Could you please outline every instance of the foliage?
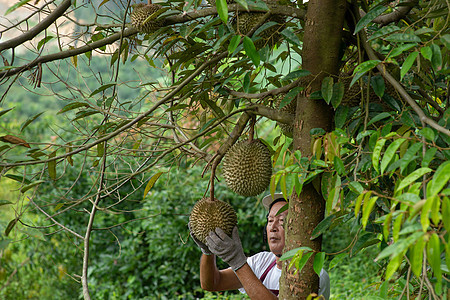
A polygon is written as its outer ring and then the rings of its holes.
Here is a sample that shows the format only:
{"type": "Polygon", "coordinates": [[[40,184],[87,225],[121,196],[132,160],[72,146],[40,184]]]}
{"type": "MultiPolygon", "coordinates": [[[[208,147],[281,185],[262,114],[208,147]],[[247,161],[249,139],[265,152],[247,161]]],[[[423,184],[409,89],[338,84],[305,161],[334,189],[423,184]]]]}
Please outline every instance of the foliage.
{"type": "MultiPolygon", "coordinates": [[[[20,26],[10,26],[3,32],[26,38],[18,42],[12,38],[0,44],[3,63],[0,67],[1,93],[0,175],[20,183],[21,198],[12,219],[3,224],[0,250],[12,242],[31,236],[40,239],[29,250],[16,243],[11,244],[19,262],[29,257],[33,263],[24,265],[30,272],[22,279],[31,287],[25,292],[12,283],[18,297],[33,296],[39,263],[44,266],[48,277],[58,273],[52,260],[36,260],[28,254],[41,248],[60,257],[66,273],[80,275],[84,298],[90,293],[101,299],[114,290],[111,297],[140,297],[154,291],[160,297],[192,293],[196,272],[188,261],[195,250],[192,244],[181,245],[187,238],[186,215],[194,200],[208,192],[232,200],[243,221],[242,230],[249,229],[251,222],[261,224],[263,218],[249,202],[234,197],[219,183],[221,159],[230,146],[245,135],[262,137],[272,146],[275,169],[270,189],[300,194],[305,185],[313,185],[326,201],[326,216],[310,235],[314,239],[348,222],[353,223],[351,243],[329,253],[326,249],[314,255],[314,269],[319,270],[325,263],[324,254],[338,267],[343,265],[337,260],[353,262],[363,251],[373,251],[380,270],[380,297],[393,291],[405,297],[446,298],[448,292],[450,204],[449,198],[450,156],[448,62],[449,57],[448,3],[440,0],[426,2],[406,1],[395,8],[379,1],[348,2],[341,49],[334,49],[340,63],[339,74],[314,74],[303,67],[305,33],[313,24],[304,20],[309,5],[298,1],[287,1],[269,6],[263,1],[239,1],[243,6],[219,1],[217,8],[203,5],[201,1],[170,0],[161,3],[163,9],[157,18],[164,25],[152,33],[142,34],[128,24],[132,1],[97,1],[78,3],[61,0],[57,9],[46,3],[42,11],[31,5],[37,30],[20,32],[20,26]],[[301,140],[301,114],[305,99],[325,102],[334,113],[334,129],[314,128],[306,140],[301,140]],[[236,23],[243,10],[267,11],[286,19],[280,24],[267,20],[243,33],[236,23]],[[268,138],[266,120],[273,120],[285,125],[295,125],[292,141],[282,136],[268,138]],[[400,292],[391,288],[391,282],[398,277],[406,288],[400,292]],[[37,94],[46,94],[46,104],[32,105],[37,94]],[[177,165],[191,175],[184,181],[180,180],[184,173],[169,170],[177,165]],[[189,184],[197,187],[192,194],[176,187],[189,184]],[[77,32],[56,21],[67,17],[77,32]],[[191,168],[194,160],[206,169],[203,181],[199,167],[191,168]],[[292,148],[302,142],[308,150],[311,138],[311,152],[292,148]],[[322,78],[319,89],[312,90],[316,78],[322,78]],[[40,115],[50,107],[56,116],[40,115]],[[285,110],[292,102],[298,114],[285,110]],[[103,278],[120,279],[114,286],[103,278]],[[167,261],[162,255],[169,252],[175,256],[167,261]],[[160,265],[156,274],[149,266],[160,265]],[[51,22],[38,21],[47,15],[51,22]],[[349,101],[349,97],[355,90],[357,95],[349,101]],[[27,54],[16,55],[19,49],[27,54]],[[67,9],[72,5],[73,16],[67,9]]],[[[298,271],[305,260],[304,252],[292,251],[287,257],[298,271]]],[[[5,18],[29,5],[23,1],[7,10],[5,18]]],[[[256,241],[243,241],[248,252],[261,247],[256,241]]],[[[8,265],[9,275],[19,265],[8,265]]],[[[14,23],[30,22],[25,18],[14,23]]],[[[313,249],[305,253],[313,257],[313,249]]]]}

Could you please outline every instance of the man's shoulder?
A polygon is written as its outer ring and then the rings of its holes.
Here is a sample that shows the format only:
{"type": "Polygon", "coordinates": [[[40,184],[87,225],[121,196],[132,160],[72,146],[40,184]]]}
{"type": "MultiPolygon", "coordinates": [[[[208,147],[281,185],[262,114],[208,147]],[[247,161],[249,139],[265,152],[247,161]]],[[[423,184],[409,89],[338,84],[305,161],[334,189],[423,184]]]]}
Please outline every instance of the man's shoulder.
{"type": "Polygon", "coordinates": [[[261,264],[265,262],[269,263],[269,264],[276,259],[275,255],[271,252],[265,251],[257,253],[256,254],[250,257],[252,261],[256,263],[261,264]]]}

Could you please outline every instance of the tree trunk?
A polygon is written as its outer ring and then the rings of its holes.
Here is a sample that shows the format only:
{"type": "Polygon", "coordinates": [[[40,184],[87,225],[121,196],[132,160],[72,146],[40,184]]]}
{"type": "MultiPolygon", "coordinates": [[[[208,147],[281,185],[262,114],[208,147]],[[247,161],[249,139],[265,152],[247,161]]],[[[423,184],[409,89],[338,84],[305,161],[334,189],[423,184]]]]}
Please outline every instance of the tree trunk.
{"type": "MultiPolygon", "coordinates": [[[[322,79],[327,76],[338,73],[339,65],[339,50],[346,6],[346,0],[310,0],[306,16],[302,59],[303,63],[303,69],[309,70],[312,74],[311,79],[311,89],[297,98],[297,107],[294,131],[294,148],[301,150],[302,156],[311,156],[311,144],[310,129],[315,128],[322,128],[328,131],[332,128],[334,110],[322,100],[310,100],[307,96],[312,91],[320,90],[322,79]]],[[[310,247],[317,252],[321,251],[321,238],[310,241],[312,231],[324,217],[325,203],[321,195],[317,193],[312,184],[304,185],[301,195],[298,197],[295,192],[290,199],[286,237],[285,251],[304,246],[310,247]]],[[[294,276],[295,268],[287,270],[288,262],[283,264],[282,278],[280,284],[280,292],[279,299],[305,299],[312,293],[317,293],[319,286],[319,278],[313,270],[313,256],[302,270],[294,276]]]]}

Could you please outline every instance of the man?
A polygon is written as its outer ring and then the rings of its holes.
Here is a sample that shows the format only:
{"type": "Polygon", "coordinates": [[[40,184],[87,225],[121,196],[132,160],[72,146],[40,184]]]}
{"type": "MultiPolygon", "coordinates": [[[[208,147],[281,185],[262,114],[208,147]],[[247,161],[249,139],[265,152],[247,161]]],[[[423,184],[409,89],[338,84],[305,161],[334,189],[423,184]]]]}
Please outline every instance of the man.
{"type": "MultiPolygon", "coordinates": [[[[267,240],[271,252],[260,252],[248,258],[245,255],[239,238],[237,226],[233,229],[232,237],[227,236],[219,227],[207,237],[207,245],[200,242],[191,235],[203,252],[200,262],[200,280],[202,288],[209,291],[218,291],[238,289],[242,292],[247,293],[251,299],[278,299],[279,281],[281,274],[282,263],[279,259],[285,244],[285,234],[283,226],[284,220],[287,215],[287,210],[277,215],[278,211],[287,203],[282,194],[275,194],[273,198],[269,195],[263,198],[262,202],[265,208],[269,211],[266,225],[267,240]],[[216,255],[231,266],[227,269],[219,270],[216,265],[216,255]]],[[[330,293],[330,284],[328,275],[326,271],[322,270],[320,275],[319,294],[328,300],[330,293]]]]}

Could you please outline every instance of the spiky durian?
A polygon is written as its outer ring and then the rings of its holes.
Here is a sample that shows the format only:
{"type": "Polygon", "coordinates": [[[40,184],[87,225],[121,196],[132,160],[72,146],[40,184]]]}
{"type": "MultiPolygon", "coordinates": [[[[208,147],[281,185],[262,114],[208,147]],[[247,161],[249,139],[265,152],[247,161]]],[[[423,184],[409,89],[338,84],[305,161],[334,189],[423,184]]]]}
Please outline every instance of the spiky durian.
{"type": "Polygon", "coordinates": [[[242,140],[231,147],[227,152],[224,158],[223,170],[223,174],[228,187],[236,193],[245,196],[255,196],[265,191],[268,186],[269,186],[272,173],[272,165],[271,154],[266,145],[259,140],[242,140]]]}
{"type": "MultiPolygon", "coordinates": [[[[361,102],[361,93],[367,94],[367,83],[363,83],[362,87],[363,91],[361,89],[361,85],[359,81],[354,83],[350,88],[350,84],[352,80],[352,76],[340,76],[339,81],[343,83],[344,87],[344,94],[343,98],[341,102],[342,105],[351,106],[359,106],[361,102]]],[[[394,98],[398,100],[400,99],[397,92],[393,86],[385,81],[385,89],[384,93],[389,95],[394,98]]],[[[372,88],[370,88],[369,97],[369,102],[374,103],[380,102],[379,96],[377,96],[372,88]]]]}
{"type": "MultiPolygon", "coordinates": [[[[286,136],[292,138],[293,136],[293,124],[285,124],[277,121],[277,125],[279,126],[282,133],[286,136]]],[[[287,112],[293,115],[295,115],[296,109],[296,102],[294,98],[290,103],[282,107],[280,110],[281,111],[287,112]]],[[[280,94],[275,98],[274,103],[276,109],[279,109],[281,102],[284,98],[286,94],[280,94]]]]}
{"type": "Polygon", "coordinates": [[[132,25],[142,33],[151,33],[155,31],[160,28],[163,24],[163,20],[157,20],[159,10],[162,12],[162,6],[158,4],[150,4],[140,3],[135,5],[133,10],[130,16],[132,25]],[[151,16],[150,20],[146,19],[151,16]]]}
{"type": "MultiPolygon", "coordinates": [[[[261,48],[268,44],[270,47],[274,46],[280,38],[280,32],[283,30],[286,19],[284,16],[276,15],[271,15],[263,24],[270,22],[276,22],[277,24],[270,27],[262,31],[257,35],[261,38],[257,40],[256,39],[255,44],[256,48],[261,48]]],[[[236,31],[241,34],[246,35],[256,26],[262,21],[266,13],[262,12],[241,12],[236,15],[234,22],[234,26],[236,31]]]]}
{"type": "Polygon", "coordinates": [[[215,199],[213,202],[209,196],[208,198],[203,198],[197,202],[193,207],[189,217],[190,229],[194,236],[203,243],[206,243],[206,238],[210,232],[215,230],[218,227],[222,229],[228,236],[231,236],[233,229],[237,223],[237,216],[232,206],[226,202],[215,199]]]}

